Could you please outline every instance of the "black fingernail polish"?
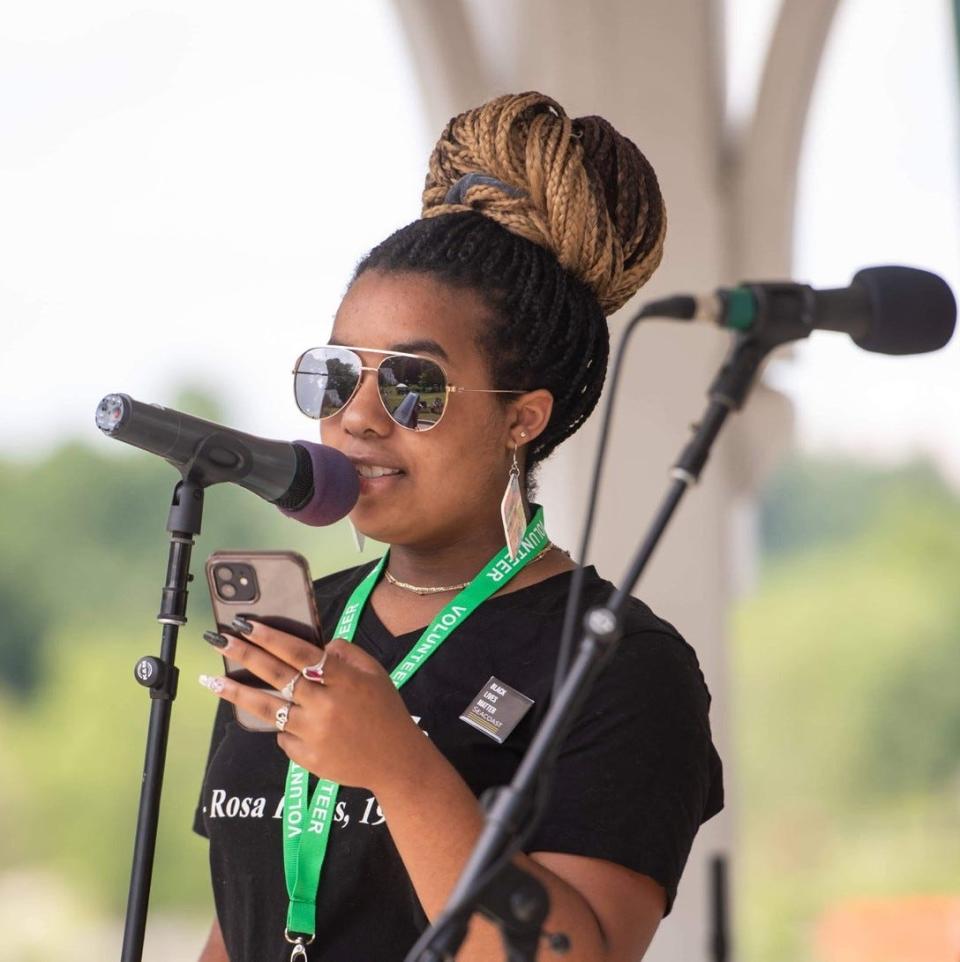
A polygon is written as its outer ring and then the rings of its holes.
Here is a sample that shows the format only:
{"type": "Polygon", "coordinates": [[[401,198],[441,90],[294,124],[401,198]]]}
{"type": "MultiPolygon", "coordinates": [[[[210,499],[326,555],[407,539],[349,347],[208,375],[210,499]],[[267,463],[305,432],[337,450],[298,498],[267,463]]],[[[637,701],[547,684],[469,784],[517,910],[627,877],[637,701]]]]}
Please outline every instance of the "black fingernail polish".
{"type": "Polygon", "coordinates": [[[220,649],[224,648],[228,644],[228,640],[223,634],[211,630],[203,632],[203,639],[213,646],[220,649]]]}
{"type": "Polygon", "coordinates": [[[249,634],[253,631],[254,625],[248,620],[241,616],[237,616],[231,623],[231,628],[240,634],[249,634]]]}

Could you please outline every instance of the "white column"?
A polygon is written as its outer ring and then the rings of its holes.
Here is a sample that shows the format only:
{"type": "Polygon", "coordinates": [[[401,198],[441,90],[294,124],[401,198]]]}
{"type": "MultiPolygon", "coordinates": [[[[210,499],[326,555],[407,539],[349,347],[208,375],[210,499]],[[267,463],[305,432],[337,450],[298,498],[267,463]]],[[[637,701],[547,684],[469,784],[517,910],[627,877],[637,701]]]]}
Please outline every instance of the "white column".
{"type": "MultiPolygon", "coordinates": [[[[724,128],[722,36],[718,3],[702,0],[607,0],[589,4],[576,0],[396,0],[422,83],[430,122],[438,132],[451,115],[501,93],[538,89],[555,97],[572,116],[600,113],[637,144],[656,169],[668,208],[668,233],[664,262],[648,286],[611,320],[612,341],[644,300],[674,292],[701,292],[738,279],[788,275],[795,168],[806,105],[835,0],[788,0],[784,7],[758,102],[757,121],[740,144],[730,143],[724,128]]],[[[728,727],[728,690],[725,640],[727,613],[741,573],[733,569],[734,559],[743,557],[743,505],[788,442],[792,423],[788,403],[762,386],[722,433],[700,486],[688,494],[635,593],[680,630],[696,650],[714,700],[710,719],[726,772],[727,809],[700,829],[673,913],[662,926],[647,957],[654,962],[708,959],[708,858],[717,851],[730,854],[734,868],[735,754],[728,727]]],[[[705,392],[728,346],[728,336],[718,331],[649,321],[634,338],[619,400],[591,560],[608,579],[619,580],[667,486],[667,472],[706,403],[705,392]]],[[[585,428],[563,445],[543,470],[541,492],[552,538],[570,549],[576,547],[593,461],[599,410],[585,428]]]]}

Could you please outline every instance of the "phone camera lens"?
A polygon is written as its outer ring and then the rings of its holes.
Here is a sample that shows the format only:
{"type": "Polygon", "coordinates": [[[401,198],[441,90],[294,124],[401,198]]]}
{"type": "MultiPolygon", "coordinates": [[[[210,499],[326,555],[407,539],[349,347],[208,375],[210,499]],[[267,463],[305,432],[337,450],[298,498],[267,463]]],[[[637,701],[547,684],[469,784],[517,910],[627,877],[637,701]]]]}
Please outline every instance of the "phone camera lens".
{"type": "Polygon", "coordinates": [[[221,585],[220,590],[222,596],[229,599],[235,597],[237,590],[234,585],[227,583],[221,585]]]}
{"type": "Polygon", "coordinates": [[[228,566],[220,566],[217,570],[216,575],[218,580],[222,582],[230,582],[233,578],[233,572],[228,566]]]}

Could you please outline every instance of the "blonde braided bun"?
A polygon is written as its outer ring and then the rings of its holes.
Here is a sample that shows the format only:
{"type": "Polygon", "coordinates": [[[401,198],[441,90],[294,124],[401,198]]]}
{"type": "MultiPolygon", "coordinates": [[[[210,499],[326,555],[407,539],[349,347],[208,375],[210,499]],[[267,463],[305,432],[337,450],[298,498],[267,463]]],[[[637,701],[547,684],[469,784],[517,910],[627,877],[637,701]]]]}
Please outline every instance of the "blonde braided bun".
{"type": "Polygon", "coordinates": [[[594,293],[606,315],[615,312],[647,281],[661,260],[666,226],[665,209],[654,170],[636,146],[599,116],[570,119],[555,100],[536,91],[500,97],[450,119],[432,153],[423,194],[423,218],[474,209],[514,234],[552,251],[560,263],[594,293]],[[468,174],[480,174],[486,177],[461,181],[468,174]]]}

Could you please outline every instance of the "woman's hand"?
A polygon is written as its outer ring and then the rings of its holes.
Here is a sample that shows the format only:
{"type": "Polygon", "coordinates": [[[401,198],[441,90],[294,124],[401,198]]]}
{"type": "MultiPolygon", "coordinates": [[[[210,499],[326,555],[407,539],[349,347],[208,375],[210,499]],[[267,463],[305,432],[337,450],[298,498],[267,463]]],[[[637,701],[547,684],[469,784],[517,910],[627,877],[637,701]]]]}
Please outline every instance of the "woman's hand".
{"type": "MultiPolygon", "coordinates": [[[[280,747],[292,760],[317,776],[350,786],[363,786],[377,794],[379,787],[410,779],[419,764],[422,744],[427,741],[411,718],[393,682],[378,662],[360,649],[339,638],[321,649],[292,635],[251,621],[252,629],[243,638],[224,633],[228,644],[220,651],[279,691],[296,678],[285,729],[276,736],[280,747]],[[304,667],[316,665],[323,660],[323,682],[313,681],[299,674],[304,667]]],[[[275,722],[278,709],[286,703],[274,694],[236,682],[230,678],[201,676],[201,683],[222,698],[269,722],[275,722]]]]}

